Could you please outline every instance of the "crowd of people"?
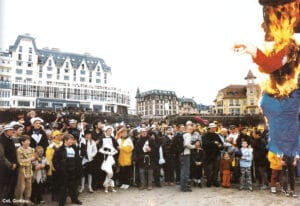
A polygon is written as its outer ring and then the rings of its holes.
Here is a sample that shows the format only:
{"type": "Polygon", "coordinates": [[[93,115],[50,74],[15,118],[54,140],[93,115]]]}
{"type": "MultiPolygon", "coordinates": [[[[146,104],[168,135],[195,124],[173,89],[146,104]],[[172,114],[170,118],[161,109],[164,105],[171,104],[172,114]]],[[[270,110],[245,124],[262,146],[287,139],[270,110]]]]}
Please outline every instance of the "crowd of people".
{"type": "Polygon", "coordinates": [[[66,122],[58,113],[55,122],[45,122],[33,111],[28,113],[26,117],[6,124],[0,129],[0,205],[17,205],[22,204],[29,205],[45,203],[43,197],[46,193],[51,194],[52,201],[57,201],[60,206],[65,205],[67,196],[70,196],[72,203],[80,205],[79,194],[85,192],[92,193],[96,190],[102,190],[106,193],[115,192],[119,189],[127,189],[132,186],[136,186],[140,190],[150,190],[154,187],[171,186],[180,185],[180,192],[192,192],[193,188],[216,187],[230,188],[234,183],[241,190],[253,191],[253,183],[258,183],[260,191],[269,189],[271,193],[283,192],[285,196],[297,197],[295,189],[295,180],[297,176],[296,168],[300,155],[290,156],[268,152],[268,129],[260,127],[253,128],[231,125],[227,128],[222,126],[221,122],[213,122],[204,127],[189,120],[184,124],[172,125],[160,124],[156,122],[144,123],[134,126],[123,123],[109,124],[96,120],[90,125],[86,123],[83,116],[80,120],[70,119],[66,122]]]}

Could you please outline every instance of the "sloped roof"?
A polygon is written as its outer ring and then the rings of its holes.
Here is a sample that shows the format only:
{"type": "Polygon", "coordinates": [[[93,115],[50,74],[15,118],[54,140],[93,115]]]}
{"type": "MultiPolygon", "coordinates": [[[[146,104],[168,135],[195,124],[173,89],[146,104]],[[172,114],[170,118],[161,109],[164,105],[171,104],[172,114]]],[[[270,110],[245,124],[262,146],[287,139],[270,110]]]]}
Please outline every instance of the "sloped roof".
{"type": "Polygon", "coordinates": [[[162,90],[151,90],[144,92],[140,93],[139,97],[154,96],[160,95],[161,96],[170,96],[174,97],[174,95],[177,99],[177,96],[175,92],[174,91],[162,90]]]}
{"type": "Polygon", "coordinates": [[[193,105],[197,105],[196,101],[194,99],[190,98],[179,98],[179,102],[184,103],[192,103],[193,105]]]}
{"type": "Polygon", "coordinates": [[[247,76],[246,75],[245,80],[250,79],[256,79],[256,78],[253,74],[251,70],[249,70],[247,76]]]}
{"type": "Polygon", "coordinates": [[[244,85],[230,85],[226,87],[219,91],[223,93],[223,97],[224,99],[227,98],[246,98],[246,86],[244,85]]]}
{"type": "Polygon", "coordinates": [[[35,40],[33,37],[25,35],[19,35],[13,46],[8,47],[10,52],[14,52],[16,51],[19,44],[22,39],[27,39],[32,41],[34,49],[38,56],[38,63],[41,64],[45,64],[45,63],[49,57],[50,56],[52,56],[54,60],[55,65],[58,66],[62,66],[66,59],[70,58],[72,66],[75,68],[78,68],[84,59],[86,63],[88,68],[92,70],[95,69],[96,65],[100,63],[104,71],[109,72],[111,72],[111,67],[107,66],[102,58],[95,57],[88,55],[76,54],[74,53],[62,52],[58,50],[41,49],[37,49],[35,40]]]}

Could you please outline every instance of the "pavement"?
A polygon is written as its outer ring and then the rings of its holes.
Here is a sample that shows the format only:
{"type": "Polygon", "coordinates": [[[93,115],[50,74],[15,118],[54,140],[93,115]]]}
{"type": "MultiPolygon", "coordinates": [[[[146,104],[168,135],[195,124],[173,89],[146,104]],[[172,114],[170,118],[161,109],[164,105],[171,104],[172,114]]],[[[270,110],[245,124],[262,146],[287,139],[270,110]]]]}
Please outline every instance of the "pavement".
{"type": "MultiPolygon", "coordinates": [[[[135,187],[130,187],[129,189],[125,190],[118,188],[116,193],[105,193],[104,190],[100,190],[90,193],[87,191],[79,195],[79,199],[83,202],[83,205],[90,206],[141,206],[172,206],[177,205],[182,206],[207,206],[230,206],[236,205],[239,206],[282,206],[280,205],[289,206],[300,206],[300,198],[286,197],[281,193],[271,194],[269,190],[259,190],[258,187],[254,187],[254,192],[244,190],[240,191],[238,189],[238,185],[234,185],[233,188],[228,188],[230,189],[212,187],[208,188],[204,186],[203,188],[192,187],[193,192],[180,192],[178,184],[177,186],[164,186],[160,188],[154,187],[151,191],[145,190],[142,191],[135,187]]],[[[46,205],[53,206],[58,204],[54,202],[50,202],[50,197],[46,196],[46,205]]],[[[296,189],[298,195],[300,193],[300,188],[298,184],[296,189]]],[[[67,205],[72,205],[69,198],[67,199],[67,205]]]]}

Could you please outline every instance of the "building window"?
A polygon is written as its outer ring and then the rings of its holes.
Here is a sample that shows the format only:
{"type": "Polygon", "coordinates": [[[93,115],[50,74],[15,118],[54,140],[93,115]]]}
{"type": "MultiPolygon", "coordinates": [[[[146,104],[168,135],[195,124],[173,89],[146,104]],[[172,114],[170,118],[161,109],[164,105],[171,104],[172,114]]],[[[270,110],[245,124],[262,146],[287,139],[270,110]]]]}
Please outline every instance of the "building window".
{"type": "Polygon", "coordinates": [[[31,62],[32,60],[32,55],[29,55],[28,57],[28,61],[31,62]]]}
{"type": "Polygon", "coordinates": [[[69,62],[66,62],[66,68],[69,68],[69,62]]]}
{"type": "Polygon", "coordinates": [[[33,48],[29,47],[29,53],[32,53],[32,49],[33,48]]]}
{"type": "Polygon", "coordinates": [[[22,52],[22,46],[19,46],[19,52],[22,52]]]}
{"type": "Polygon", "coordinates": [[[64,80],[67,81],[69,80],[69,76],[64,76],[64,80]]]}
{"type": "Polygon", "coordinates": [[[26,74],[28,75],[32,75],[33,73],[33,71],[31,70],[26,70],[26,74]]]}
{"type": "Polygon", "coordinates": [[[22,60],[22,54],[18,54],[18,60],[22,60]]]}
{"type": "Polygon", "coordinates": [[[47,71],[51,72],[52,71],[52,67],[47,67],[47,71]]]}
{"type": "Polygon", "coordinates": [[[84,69],[84,64],[83,65],[82,63],[81,68],[84,69]]]}
{"type": "Polygon", "coordinates": [[[30,106],[30,102],[28,101],[18,101],[18,106],[24,106],[29,107],[30,106]]]}
{"type": "Polygon", "coordinates": [[[16,74],[22,74],[23,72],[23,70],[21,69],[16,69],[16,74]]]}
{"type": "Polygon", "coordinates": [[[52,79],[52,74],[47,74],[47,79],[52,79]]]}
{"type": "Polygon", "coordinates": [[[69,72],[69,69],[65,69],[64,72],[67,73],[69,72]]]}
{"type": "Polygon", "coordinates": [[[17,61],[17,66],[22,66],[22,61],[17,61]]]}
{"type": "Polygon", "coordinates": [[[28,67],[32,67],[32,63],[28,63],[27,65],[28,67]]]}
{"type": "Polygon", "coordinates": [[[41,65],[39,68],[39,69],[40,74],[43,70],[43,67],[41,65]]]}
{"type": "Polygon", "coordinates": [[[250,99],[250,105],[254,105],[254,99],[250,99]]]}
{"type": "Polygon", "coordinates": [[[39,78],[42,78],[42,73],[39,73],[39,78]]]}
{"type": "Polygon", "coordinates": [[[49,60],[48,62],[48,66],[52,66],[52,60],[49,60]]]}
{"type": "Polygon", "coordinates": [[[100,84],[101,82],[101,80],[100,79],[96,79],[96,83],[100,84]]]}
{"type": "Polygon", "coordinates": [[[18,83],[18,81],[22,81],[22,77],[16,77],[15,79],[18,83]]]}
{"type": "Polygon", "coordinates": [[[85,82],[85,78],[84,77],[80,77],[80,82],[85,82]]]}
{"type": "Polygon", "coordinates": [[[96,76],[99,77],[101,76],[101,72],[96,72],[96,76]]]}
{"type": "Polygon", "coordinates": [[[58,66],[57,70],[57,74],[60,74],[60,68],[58,66]]]}
{"type": "Polygon", "coordinates": [[[85,70],[81,70],[80,73],[81,75],[85,75],[85,70]]]}
{"type": "Polygon", "coordinates": [[[32,82],[32,78],[26,78],[27,83],[28,82],[32,82]]]}
{"type": "Polygon", "coordinates": [[[100,70],[100,66],[97,66],[97,70],[99,73],[100,70]]]}

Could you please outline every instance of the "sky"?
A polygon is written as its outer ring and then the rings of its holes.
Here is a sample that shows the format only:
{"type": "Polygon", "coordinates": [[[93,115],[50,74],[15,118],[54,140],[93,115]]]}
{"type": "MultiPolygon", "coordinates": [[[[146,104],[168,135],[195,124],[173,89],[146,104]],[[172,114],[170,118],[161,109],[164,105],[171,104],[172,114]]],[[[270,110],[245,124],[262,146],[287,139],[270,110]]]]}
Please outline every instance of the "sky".
{"type": "Polygon", "coordinates": [[[107,65],[111,66],[114,85],[130,92],[132,104],[138,86],[141,92],[153,89],[171,90],[176,92],[178,97],[194,98],[197,103],[212,104],[219,90],[231,84],[246,84],[244,79],[250,68],[256,77],[260,77],[257,67],[249,56],[236,54],[232,50],[233,44],[241,42],[247,42],[262,46],[264,35],[261,28],[262,18],[262,8],[256,0],[141,0],[0,0],[0,48],[4,50],[14,43],[18,35],[28,33],[36,39],[37,47],[58,48],[62,51],[82,54],[88,52],[97,57],[103,58],[107,65]]]}

